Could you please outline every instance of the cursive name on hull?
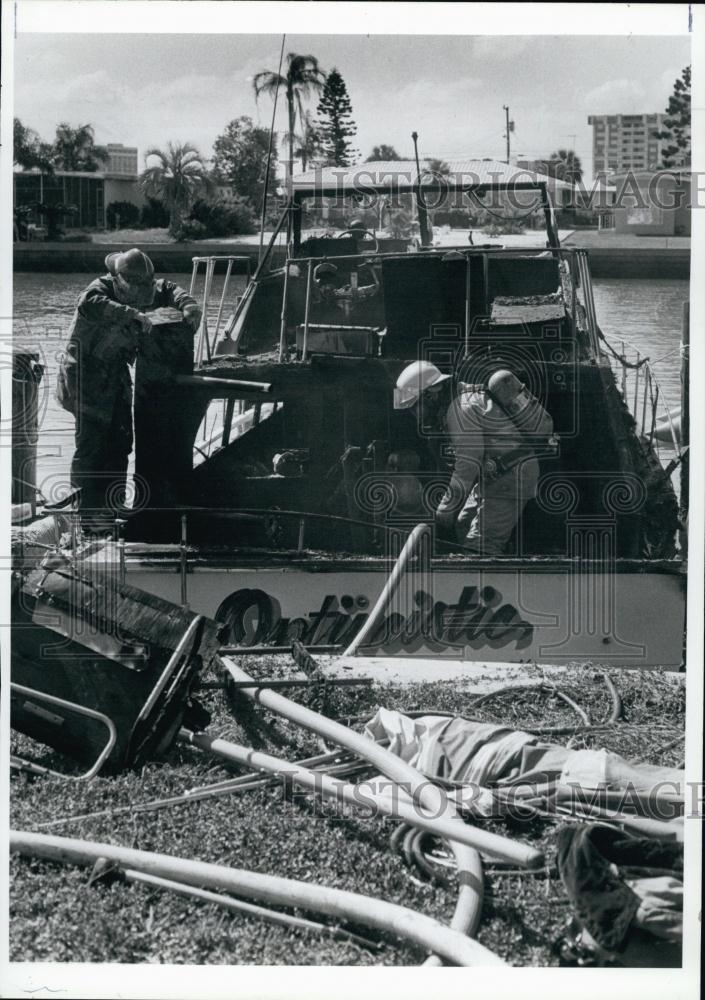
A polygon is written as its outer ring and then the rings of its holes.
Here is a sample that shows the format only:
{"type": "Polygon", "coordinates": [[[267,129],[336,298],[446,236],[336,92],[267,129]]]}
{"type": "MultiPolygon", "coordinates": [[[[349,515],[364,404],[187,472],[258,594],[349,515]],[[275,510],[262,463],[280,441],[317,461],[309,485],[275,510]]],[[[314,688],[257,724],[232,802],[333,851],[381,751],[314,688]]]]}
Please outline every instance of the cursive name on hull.
{"type": "MultiPolygon", "coordinates": [[[[411,653],[424,650],[440,653],[452,649],[504,648],[523,649],[532,643],[534,626],[522,618],[514,606],[504,601],[501,591],[491,586],[465,586],[455,604],[435,600],[426,590],[416,590],[411,597],[411,609],[402,611],[391,608],[371,635],[365,648],[387,653],[411,653]]],[[[305,617],[285,617],[278,598],[260,589],[248,588],[233,592],[219,606],[215,618],[231,626],[231,643],[244,646],[257,645],[286,646],[296,639],[307,645],[348,645],[367,620],[370,601],[366,595],[326,595],[318,609],[307,613],[305,617]]]]}

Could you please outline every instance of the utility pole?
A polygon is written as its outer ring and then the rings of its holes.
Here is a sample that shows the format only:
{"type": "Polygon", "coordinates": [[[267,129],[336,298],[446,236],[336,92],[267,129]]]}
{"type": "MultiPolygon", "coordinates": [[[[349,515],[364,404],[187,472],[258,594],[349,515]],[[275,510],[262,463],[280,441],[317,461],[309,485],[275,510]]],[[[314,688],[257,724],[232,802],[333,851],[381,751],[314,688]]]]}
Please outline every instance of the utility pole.
{"type": "Polygon", "coordinates": [[[505,112],[505,119],[506,129],[505,133],[506,143],[506,161],[508,165],[510,161],[510,133],[514,131],[515,124],[513,120],[510,121],[509,114],[509,107],[503,104],[503,108],[505,112]]]}

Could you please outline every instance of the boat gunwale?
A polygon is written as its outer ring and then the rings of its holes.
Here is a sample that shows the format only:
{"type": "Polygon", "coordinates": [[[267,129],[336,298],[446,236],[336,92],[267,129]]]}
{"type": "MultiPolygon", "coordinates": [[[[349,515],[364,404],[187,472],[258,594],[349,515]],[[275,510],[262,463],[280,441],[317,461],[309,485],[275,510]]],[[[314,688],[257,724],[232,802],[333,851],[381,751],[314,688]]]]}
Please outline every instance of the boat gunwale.
{"type": "MultiPolygon", "coordinates": [[[[294,570],[314,573],[349,571],[388,572],[394,560],[384,555],[364,556],[319,550],[256,550],[233,547],[199,546],[161,543],[129,542],[125,545],[125,559],[128,566],[142,569],[179,568],[183,559],[187,559],[189,572],[196,570],[222,570],[236,572],[240,570],[294,570]]],[[[656,573],[680,576],[686,573],[686,561],[680,557],[669,559],[617,558],[606,564],[604,560],[587,560],[576,557],[542,555],[522,557],[510,556],[479,557],[460,553],[431,558],[431,570],[440,572],[477,571],[513,572],[517,570],[539,573],[574,571],[578,565],[583,571],[628,574],[656,573]]]]}

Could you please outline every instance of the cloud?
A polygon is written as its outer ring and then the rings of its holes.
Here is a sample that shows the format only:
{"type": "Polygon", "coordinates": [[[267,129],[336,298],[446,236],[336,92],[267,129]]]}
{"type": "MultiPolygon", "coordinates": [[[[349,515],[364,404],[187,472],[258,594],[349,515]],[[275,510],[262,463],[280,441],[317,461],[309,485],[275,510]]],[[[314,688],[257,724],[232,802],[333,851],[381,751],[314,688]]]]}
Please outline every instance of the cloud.
{"type": "Polygon", "coordinates": [[[589,91],[584,98],[584,105],[590,114],[610,114],[650,112],[654,109],[644,104],[650,104],[646,91],[640,84],[633,80],[624,78],[615,80],[610,80],[589,91]]]}
{"type": "Polygon", "coordinates": [[[471,50],[473,58],[488,58],[492,60],[499,58],[503,60],[513,59],[525,53],[535,41],[532,36],[522,35],[480,35],[471,37],[471,50]]]}

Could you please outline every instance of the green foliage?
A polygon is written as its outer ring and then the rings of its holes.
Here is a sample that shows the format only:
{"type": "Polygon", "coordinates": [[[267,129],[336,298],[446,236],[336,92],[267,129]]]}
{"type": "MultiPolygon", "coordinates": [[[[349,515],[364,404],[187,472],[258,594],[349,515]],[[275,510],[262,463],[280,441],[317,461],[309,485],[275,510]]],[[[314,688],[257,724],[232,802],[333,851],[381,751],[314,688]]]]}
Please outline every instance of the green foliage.
{"type": "Polygon", "coordinates": [[[13,163],[27,170],[37,168],[47,173],[53,173],[52,150],[51,144],[43,142],[36,131],[23,125],[20,119],[15,116],[13,127],[13,163]]]}
{"type": "Polygon", "coordinates": [[[156,160],[141,174],[140,183],[146,195],[162,199],[169,210],[169,228],[174,235],[191,206],[197,198],[211,189],[213,185],[205,163],[196,147],[188,143],[169,143],[165,151],[155,148],[148,150],[145,155],[147,162],[151,159],[156,160]]]}
{"type": "Polygon", "coordinates": [[[667,169],[680,166],[689,166],[691,161],[691,66],[685,66],[680,77],[675,82],[666,111],[667,117],[664,121],[665,129],[654,133],[656,138],[669,143],[662,151],[661,166],[667,169]]]}
{"type": "Polygon", "coordinates": [[[169,222],[169,214],[168,210],[162,201],[153,197],[147,197],[146,201],[141,210],[140,215],[140,225],[145,228],[164,228],[168,226],[169,222]]]}
{"type": "Polygon", "coordinates": [[[384,161],[400,161],[403,159],[391,145],[383,144],[374,146],[369,156],[367,157],[365,162],[384,161]]]}
{"type": "Polygon", "coordinates": [[[138,224],[140,220],[140,210],[138,206],[131,202],[127,201],[113,201],[106,207],[106,216],[108,228],[127,228],[132,227],[138,224]]]}
{"type": "Polygon", "coordinates": [[[357,150],[353,148],[351,140],[357,134],[357,128],[352,118],[352,108],[345,83],[337,69],[333,69],[328,75],[317,109],[318,121],[317,127],[320,135],[322,151],[329,165],[340,166],[348,166],[355,162],[359,155],[357,150]]]}
{"type": "Polygon", "coordinates": [[[171,232],[177,242],[187,242],[200,240],[208,237],[207,227],[202,222],[192,219],[187,219],[180,222],[176,228],[171,232]]]}
{"type": "MultiPolygon", "coordinates": [[[[294,146],[293,157],[301,160],[302,171],[305,171],[311,161],[320,157],[322,150],[320,133],[308,110],[303,113],[303,118],[300,122],[300,132],[294,134],[294,146]]],[[[289,140],[288,132],[284,139],[289,140]]]]}
{"type": "Polygon", "coordinates": [[[402,208],[391,211],[389,218],[388,230],[391,236],[395,238],[404,238],[411,235],[413,227],[413,220],[410,212],[402,208]]]}
{"type": "Polygon", "coordinates": [[[53,143],[43,142],[34,130],[23,125],[19,118],[15,118],[13,130],[13,162],[24,169],[38,168],[46,173],[52,173],[56,170],[69,171],[95,172],[101,170],[108,161],[108,152],[106,147],[95,144],[93,127],[89,124],[73,127],[64,121],[57,126],[53,143]]]}
{"type": "Polygon", "coordinates": [[[94,145],[94,129],[90,124],[80,125],[74,128],[64,121],[57,126],[52,151],[52,157],[55,168],[66,171],[75,171],[96,172],[104,166],[108,159],[107,147],[94,145]]]}
{"type": "MultiPolygon", "coordinates": [[[[229,122],[223,133],[217,137],[214,143],[213,167],[216,180],[228,184],[239,198],[246,200],[254,211],[260,211],[263,198],[269,142],[269,131],[254,124],[249,116],[241,116],[229,122]]],[[[271,191],[276,172],[277,156],[276,141],[272,146],[269,187],[271,191]]]]}
{"type": "Polygon", "coordinates": [[[451,171],[449,166],[444,160],[432,158],[427,158],[424,162],[424,166],[422,169],[422,177],[430,175],[437,177],[446,177],[450,175],[451,171]]]}
{"type": "Polygon", "coordinates": [[[63,231],[60,227],[60,223],[63,219],[77,214],[78,208],[76,205],[61,202],[53,204],[41,203],[36,203],[35,207],[37,211],[45,220],[47,227],[47,238],[49,241],[58,240],[64,235],[63,231]]]}
{"type": "Polygon", "coordinates": [[[189,215],[188,223],[194,221],[204,226],[205,232],[202,238],[214,238],[245,234],[251,234],[256,232],[256,225],[255,218],[248,200],[236,199],[230,202],[218,201],[210,202],[199,198],[194,204],[189,215]]]}
{"type": "Polygon", "coordinates": [[[551,177],[565,181],[572,184],[579,184],[583,175],[583,169],[580,159],[573,150],[559,149],[551,154],[550,158],[541,164],[544,173],[551,177]]]}

